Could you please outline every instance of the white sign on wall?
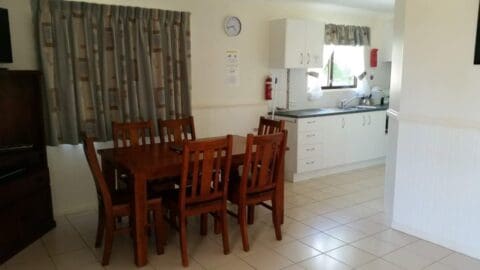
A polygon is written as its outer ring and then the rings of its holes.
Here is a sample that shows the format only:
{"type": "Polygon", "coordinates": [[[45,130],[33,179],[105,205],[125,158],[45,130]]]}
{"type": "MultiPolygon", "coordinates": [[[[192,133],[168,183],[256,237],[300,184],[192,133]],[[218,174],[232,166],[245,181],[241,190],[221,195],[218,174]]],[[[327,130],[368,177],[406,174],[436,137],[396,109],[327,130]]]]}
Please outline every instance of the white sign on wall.
{"type": "Polygon", "coordinates": [[[239,58],[239,51],[237,50],[227,50],[226,53],[225,63],[226,65],[225,84],[230,87],[239,87],[240,85],[240,76],[239,63],[240,65],[239,58]]]}

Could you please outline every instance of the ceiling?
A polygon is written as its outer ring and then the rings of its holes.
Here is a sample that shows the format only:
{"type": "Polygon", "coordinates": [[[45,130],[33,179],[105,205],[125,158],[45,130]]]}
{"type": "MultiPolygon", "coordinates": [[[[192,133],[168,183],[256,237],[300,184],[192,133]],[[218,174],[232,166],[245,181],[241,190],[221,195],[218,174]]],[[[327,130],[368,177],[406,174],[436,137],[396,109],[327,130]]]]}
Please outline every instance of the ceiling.
{"type": "Polygon", "coordinates": [[[393,12],[395,0],[275,0],[278,1],[287,1],[292,2],[296,1],[301,2],[318,3],[331,4],[359,8],[383,12],[393,12]]]}

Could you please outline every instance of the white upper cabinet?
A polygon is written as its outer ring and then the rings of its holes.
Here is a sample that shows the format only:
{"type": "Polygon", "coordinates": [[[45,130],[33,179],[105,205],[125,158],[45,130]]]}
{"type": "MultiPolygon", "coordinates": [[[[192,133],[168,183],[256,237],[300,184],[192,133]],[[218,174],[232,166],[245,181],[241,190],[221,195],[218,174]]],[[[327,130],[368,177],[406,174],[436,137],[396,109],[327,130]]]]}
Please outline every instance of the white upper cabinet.
{"type": "Polygon", "coordinates": [[[394,27],[393,20],[390,20],[383,24],[383,40],[382,49],[380,52],[380,61],[385,62],[391,62],[392,60],[393,43],[394,37],[394,27]]]}
{"type": "Polygon", "coordinates": [[[324,23],[311,21],[288,19],[281,19],[270,22],[270,66],[273,68],[321,68],[323,63],[323,57],[324,35],[325,27],[324,23]]]}

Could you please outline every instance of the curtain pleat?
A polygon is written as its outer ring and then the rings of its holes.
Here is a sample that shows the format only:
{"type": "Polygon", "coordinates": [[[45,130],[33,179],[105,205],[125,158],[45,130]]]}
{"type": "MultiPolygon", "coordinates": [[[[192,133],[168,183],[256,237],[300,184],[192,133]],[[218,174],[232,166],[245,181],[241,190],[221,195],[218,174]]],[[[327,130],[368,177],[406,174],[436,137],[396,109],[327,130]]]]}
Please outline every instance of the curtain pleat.
{"type": "Polygon", "coordinates": [[[368,27],[347,25],[343,25],[327,24],[325,27],[325,45],[338,45],[361,46],[370,46],[370,28],[368,27]]]}
{"type": "Polygon", "coordinates": [[[63,1],[40,0],[38,7],[38,22],[40,53],[45,82],[46,104],[48,119],[48,141],[50,145],[80,143],[80,133],[89,133],[104,141],[111,139],[111,121],[123,122],[144,120],[171,119],[189,116],[191,112],[190,93],[191,88],[190,35],[190,14],[185,12],[63,1]]]}

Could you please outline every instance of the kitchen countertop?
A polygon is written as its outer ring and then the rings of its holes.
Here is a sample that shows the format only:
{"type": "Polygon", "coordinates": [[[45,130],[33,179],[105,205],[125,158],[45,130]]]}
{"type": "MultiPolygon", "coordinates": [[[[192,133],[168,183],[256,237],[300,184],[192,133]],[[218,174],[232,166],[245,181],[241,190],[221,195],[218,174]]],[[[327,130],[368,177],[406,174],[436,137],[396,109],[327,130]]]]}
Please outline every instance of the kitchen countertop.
{"type": "Polygon", "coordinates": [[[373,108],[360,108],[352,107],[344,109],[336,108],[311,109],[300,110],[282,111],[276,111],[275,116],[294,118],[305,118],[318,117],[336,115],[344,114],[361,113],[367,112],[376,111],[388,110],[389,107],[387,103],[386,105],[380,105],[372,106],[373,108]]]}

